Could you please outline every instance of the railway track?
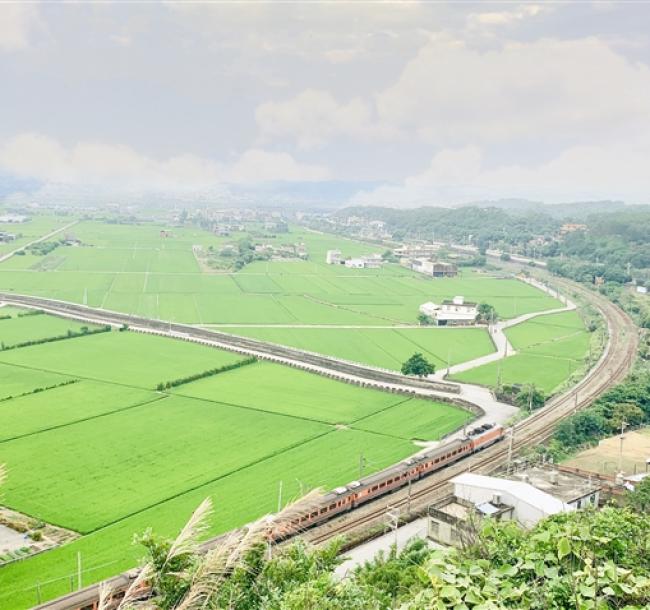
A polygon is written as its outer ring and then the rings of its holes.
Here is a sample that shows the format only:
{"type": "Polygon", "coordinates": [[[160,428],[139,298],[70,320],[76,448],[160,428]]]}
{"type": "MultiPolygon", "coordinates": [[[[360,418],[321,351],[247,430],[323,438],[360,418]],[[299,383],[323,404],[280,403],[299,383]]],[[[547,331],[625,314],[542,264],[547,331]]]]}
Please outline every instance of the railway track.
{"type": "MultiPolygon", "coordinates": [[[[624,379],[633,364],[638,342],[637,330],[629,316],[603,297],[568,282],[555,281],[586,296],[600,310],[608,325],[608,343],[597,363],[580,382],[569,391],[554,398],[547,405],[513,427],[512,440],[502,442],[433,474],[405,488],[377,499],[361,508],[301,534],[314,545],[324,543],[334,538],[369,526],[382,520],[388,507],[416,506],[448,493],[449,481],[455,476],[470,469],[475,472],[490,473],[503,466],[511,455],[548,439],[559,421],[575,411],[587,406],[609,388],[624,379]]],[[[153,330],[170,330],[182,333],[187,329],[211,338],[216,334],[230,341],[234,336],[223,333],[214,333],[189,326],[143,319],[52,300],[0,292],[0,300],[44,309],[87,320],[94,315],[99,317],[97,322],[118,324],[140,324],[143,320],[153,330]]],[[[38,610],[71,610],[81,608],[93,608],[98,598],[98,586],[94,585],[38,606],[38,610]]],[[[115,592],[124,591],[135,576],[132,570],[105,581],[115,592]]],[[[208,549],[218,545],[223,535],[204,542],[203,548],[208,549]]],[[[368,372],[374,380],[378,370],[360,366],[353,369],[358,372],[368,372]]],[[[242,345],[259,347],[261,342],[243,340],[242,345]]],[[[288,350],[293,358],[303,353],[298,350],[288,350]]],[[[232,349],[238,349],[238,344],[231,344],[232,349]]]]}
{"type": "Polygon", "coordinates": [[[265,359],[278,360],[320,374],[353,378],[361,378],[373,384],[387,384],[387,390],[390,384],[450,394],[459,394],[460,389],[457,384],[407,377],[391,371],[342,360],[307,351],[213,330],[198,328],[192,325],[155,320],[97,308],[93,308],[69,302],[6,292],[0,292],[0,301],[15,305],[41,309],[50,313],[84,321],[121,326],[125,325],[132,329],[168,335],[178,339],[210,343],[224,349],[265,359]]]}

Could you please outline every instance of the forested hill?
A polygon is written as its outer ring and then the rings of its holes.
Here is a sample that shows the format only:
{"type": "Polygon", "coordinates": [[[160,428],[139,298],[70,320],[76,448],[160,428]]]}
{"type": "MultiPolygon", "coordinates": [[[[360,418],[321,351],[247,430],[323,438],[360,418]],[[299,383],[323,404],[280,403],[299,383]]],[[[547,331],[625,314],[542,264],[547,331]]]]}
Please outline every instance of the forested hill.
{"type": "MultiPolygon", "coordinates": [[[[640,283],[650,283],[650,206],[630,206],[620,207],[612,202],[616,211],[587,214],[588,204],[577,204],[577,214],[561,218],[549,212],[557,207],[540,204],[538,211],[505,209],[493,207],[470,207],[450,208],[428,207],[407,210],[375,207],[353,207],[339,210],[334,217],[339,221],[339,230],[354,232],[356,227],[345,224],[351,217],[383,221],[395,240],[420,239],[471,243],[482,249],[492,247],[512,253],[544,258],[549,261],[549,269],[558,274],[581,281],[592,281],[600,275],[608,282],[621,285],[633,279],[640,283]],[[568,231],[563,230],[564,223],[580,223],[585,230],[568,231]]],[[[595,210],[602,210],[604,206],[594,202],[595,210]]]]}
{"type": "Polygon", "coordinates": [[[515,213],[497,208],[464,207],[460,208],[425,207],[407,210],[378,207],[351,207],[337,211],[336,216],[340,219],[356,216],[370,220],[384,221],[396,239],[414,238],[429,239],[435,234],[435,239],[440,239],[465,242],[471,234],[474,242],[493,242],[504,241],[511,244],[526,243],[537,235],[550,235],[558,232],[562,222],[548,215],[534,212],[515,213]]]}

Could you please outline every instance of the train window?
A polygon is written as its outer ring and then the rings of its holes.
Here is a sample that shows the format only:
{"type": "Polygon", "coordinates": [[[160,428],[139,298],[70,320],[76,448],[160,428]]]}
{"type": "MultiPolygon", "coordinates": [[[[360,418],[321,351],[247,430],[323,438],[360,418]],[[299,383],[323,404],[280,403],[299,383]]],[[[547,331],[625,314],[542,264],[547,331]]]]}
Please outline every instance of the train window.
{"type": "Polygon", "coordinates": [[[318,514],[318,512],[316,511],[312,513],[311,512],[310,518],[315,518],[318,514]]]}
{"type": "Polygon", "coordinates": [[[440,459],[441,458],[436,458],[434,463],[439,463],[440,459]]]}
{"type": "Polygon", "coordinates": [[[386,483],[384,482],[383,482],[379,485],[380,489],[381,487],[385,487],[386,483]]]}
{"type": "Polygon", "coordinates": [[[378,485],[374,485],[371,490],[372,491],[376,491],[378,489],[378,485]]]}
{"type": "Polygon", "coordinates": [[[387,485],[392,483],[393,481],[393,479],[388,479],[386,483],[387,485]]]}
{"type": "Polygon", "coordinates": [[[327,508],[321,508],[319,512],[320,512],[321,515],[325,513],[327,510],[327,508]]]}
{"type": "Polygon", "coordinates": [[[330,505],[328,510],[334,510],[337,506],[337,504],[334,504],[330,505]]]}

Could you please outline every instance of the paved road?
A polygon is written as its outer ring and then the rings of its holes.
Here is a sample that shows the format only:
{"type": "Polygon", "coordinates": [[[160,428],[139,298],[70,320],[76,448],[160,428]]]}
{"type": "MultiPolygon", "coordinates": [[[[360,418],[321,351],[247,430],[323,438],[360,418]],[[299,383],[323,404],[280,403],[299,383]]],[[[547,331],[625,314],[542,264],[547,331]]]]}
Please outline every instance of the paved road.
{"type": "Polygon", "coordinates": [[[560,294],[555,290],[532,278],[521,280],[543,291],[564,303],[564,307],[537,312],[527,313],[512,319],[500,321],[489,327],[489,332],[497,350],[490,354],[446,368],[439,369],[431,378],[441,381],[447,376],[466,371],[516,354],[517,352],[510,343],[504,331],[508,328],[540,316],[549,315],[575,310],[576,306],[574,302],[560,294]]]}
{"type": "Polygon", "coordinates": [[[79,223],[79,220],[75,220],[75,221],[55,230],[52,231],[47,234],[29,242],[18,247],[11,251],[0,256],[0,263],[6,261],[17,252],[25,249],[34,244],[39,243],[46,240],[55,235],[66,230],[79,223]]]}

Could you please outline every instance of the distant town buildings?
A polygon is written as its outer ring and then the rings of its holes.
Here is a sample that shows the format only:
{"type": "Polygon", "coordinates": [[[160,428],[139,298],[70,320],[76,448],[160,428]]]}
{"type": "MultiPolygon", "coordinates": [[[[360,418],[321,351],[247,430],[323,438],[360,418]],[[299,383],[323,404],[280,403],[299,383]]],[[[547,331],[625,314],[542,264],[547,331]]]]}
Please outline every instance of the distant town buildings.
{"type": "Polygon", "coordinates": [[[574,223],[564,223],[560,228],[560,235],[564,235],[578,231],[586,231],[588,226],[584,224],[574,223]]]}
{"type": "Polygon", "coordinates": [[[301,242],[300,243],[275,245],[267,243],[254,245],[254,251],[257,253],[270,255],[273,258],[289,259],[294,258],[302,259],[304,260],[308,258],[308,251],[306,245],[301,242]]]}
{"type": "Polygon", "coordinates": [[[397,248],[393,249],[393,253],[396,257],[403,258],[407,258],[430,257],[435,255],[441,247],[439,244],[411,243],[413,244],[405,244],[397,248]]]}
{"type": "Polygon", "coordinates": [[[3,215],[0,215],[0,224],[4,223],[7,224],[17,224],[26,222],[30,220],[29,216],[14,214],[7,214],[3,215]]]}
{"type": "Polygon", "coordinates": [[[326,264],[342,264],[349,268],[361,269],[364,268],[370,268],[374,269],[379,268],[385,263],[380,254],[371,254],[358,257],[352,257],[344,260],[340,250],[328,250],[326,254],[326,264]]]}
{"type": "Polygon", "coordinates": [[[590,506],[598,506],[601,487],[590,479],[574,474],[558,471],[551,467],[534,466],[525,468],[511,475],[502,477],[485,476],[472,473],[464,473],[452,479],[454,494],[429,507],[428,516],[428,537],[435,541],[447,545],[461,545],[470,541],[480,521],[487,517],[499,520],[513,520],[526,528],[531,528],[540,520],[554,514],[571,511],[590,506]]]}
{"type": "Polygon", "coordinates": [[[0,232],[0,242],[4,242],[4,243],[13,241],[16,239],[16,235],[12,233],[4,232],[0,232]]]}

